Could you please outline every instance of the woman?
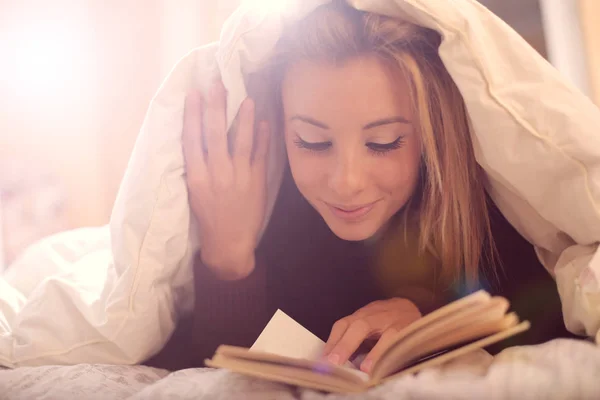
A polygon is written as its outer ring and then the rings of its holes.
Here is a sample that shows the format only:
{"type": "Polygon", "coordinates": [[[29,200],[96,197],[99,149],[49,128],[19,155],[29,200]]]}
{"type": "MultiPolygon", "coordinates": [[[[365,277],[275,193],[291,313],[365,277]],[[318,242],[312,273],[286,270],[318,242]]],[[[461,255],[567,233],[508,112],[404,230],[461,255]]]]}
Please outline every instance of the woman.
{"type": "Polygon", "coordinates": [[[192,321],[183,322],[169,344],[150,364],[174,368],[202,363],[221,343],[250,346],[278,307],[328,342],[324,356],[332,363],[343,364],[364,345],[369,345],[360,368],[368,373],[390,336],[425,313],[479,286],[509,297],[523,317],[532,319],[532,311],[517,306],[524,286],[534,282],[542,285],[537,294],[550,318],[529,335],[530,343],[561,334],[559,303],[553,284],[530,249],[486,199],[484,175],[475,161],[463,99],[438,55],[439,33],[406,22],[355,10],[340,0],[321,7],[287,31],[279,41],[273,62],[256,76],[269,82],[269,118],[256,111],[252,98],[246,98],[238,114],[233,143],[226,140],[225,91],[220,81],[213,84],[207,99],[195,92],[185,100],[184,149],[191,207],[199,223],[202,253],[195,258],[196,304],[192,321]],[[288,162],[279,196],[265,234],[256,246],[266,210],[266,156],[268,146],[284,141],[288,162]],[[173,349],[184,342],[185,329],[191,330],[194,352],[173,349]]]}

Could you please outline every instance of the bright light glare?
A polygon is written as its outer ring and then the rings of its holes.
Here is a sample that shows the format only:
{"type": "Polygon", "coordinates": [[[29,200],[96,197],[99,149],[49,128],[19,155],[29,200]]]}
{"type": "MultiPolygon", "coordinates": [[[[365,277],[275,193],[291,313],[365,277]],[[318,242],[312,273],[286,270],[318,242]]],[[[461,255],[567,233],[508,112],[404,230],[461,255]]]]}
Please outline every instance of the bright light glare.
{"type": "Polygon", "coordinates": [[[288,1],[286,0],[243,0],[241,3],[247,6],[255,7],[268,12],[279,12],[286,9],[288,1]]]}
{"type": "Polygon", "coordinates": [[[2,38],[0,49],[4,55],[2,65],[0,65],[0,78],[3,87],[19,97],[24,97],[30,100],[38,99],[59,98],[78,91],[78,86],[82,85],[86,77],[86,69],[90,64],[85,56],[84,46],[81,42],[82,32],[76,27],[57,23],[46,23],[37,20],[35,23],[14,27],[10,34],[2,38]]]}

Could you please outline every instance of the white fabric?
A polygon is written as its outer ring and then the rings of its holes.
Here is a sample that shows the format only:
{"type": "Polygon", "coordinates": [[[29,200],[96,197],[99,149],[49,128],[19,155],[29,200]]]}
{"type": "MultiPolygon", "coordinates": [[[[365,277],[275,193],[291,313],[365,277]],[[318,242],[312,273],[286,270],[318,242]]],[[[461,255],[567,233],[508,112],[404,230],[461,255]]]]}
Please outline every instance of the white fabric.
{"type": "MultiPolygon", "coordinates": [[[[304,16],[326,0],[288,0],[270,3],[270,9],[241,7],[226,23],[220,42],[195,50],[178,63],[152,101],[117,199],[109,228],[89,233],[91,246],[78,244],[78,256],[60,246],[74,241],[75,235],[53,238],[33,248],[13,267],[14,275],[0,279],[0,364],[13,367],[54,363],[136,363],[159,351],[174,329],[178,311],[190,309],[192,290],[191,257],[195,248],[185,183],[181,141],[184,96],[193,87],[205,87],[219,71],[229,92],[228,107],[230,121],[246,94],[243,76],[258,69],[268,57],[284,25],[304,16]],[[102,237],[112,243],[100,245],[102,237]],[[41,269],[53,274],[40,276],[41,269]]],[[[356,8],[404,18],[439,31],[444,39],[439,52],[465,99],[473,129],[476,157],[490,178],[490,191],[502,212],[524,237],[533,242],[544,265],[557,279],[567,325],[572,331],[596,335],[600,327],[600,256],[597,251],[600,234],[599,200],[600,196],[600,111],[552,68],[512,30],[475,0],[350,0],[356,8]]],[[[272,145],[269,181],[269,202],[273,205],[281,170],[281,149],[272,145]]]]}
{"type": "Polygon", "coordinates": [[[426,371],[415,377],[410,376],[390,382],[359,395],[327,395],[310,390],[297,390],[288,386],[246,377],[223,370],[197,369],[182,370],[170,374],[166,371],[143,366],[125,366],[95,365],[24,367],[12,370],[0,371],[0,399],[45,400],[97,400],[205,399],[223,399],[258,400],[267,399],[340,400],[361,399],[384,400],[405,399],[420,400],[475,399],[521,399],[600,399],[600,386],[597,381],[600,368],[600,348],[579,341],[567,340],[556,340],[539,346],[509,349],[493,359],[483,352],[471,354],[442,367],[426,371]]]}

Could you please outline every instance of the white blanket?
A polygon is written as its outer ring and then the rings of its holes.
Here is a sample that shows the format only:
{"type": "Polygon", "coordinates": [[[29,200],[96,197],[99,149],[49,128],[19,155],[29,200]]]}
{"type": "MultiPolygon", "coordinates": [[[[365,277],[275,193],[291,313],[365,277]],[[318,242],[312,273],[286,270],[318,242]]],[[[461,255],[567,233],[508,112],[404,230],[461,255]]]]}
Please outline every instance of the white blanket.
{"type": "MultiPolygon", "coordinates": [[[[226,22],[220,42],[193,51],[176,66],[152,101],[119,192],[109,228],[62,234],[33,247],[14,266],[12,275],[0,278],[0,364],[10,367],[82,363],[135,364],[160,350],[174,329],[179,314],[190,309],[193,297],[191,258],[197,247],[188,204],[181,141],[184,96],[194,87],[205,88],[218,71],[228,91],[228,114],[230,123],[246,93],[244,76],[256,70],[268,59],[282,28],[329,0],[284,0],[277,2],[248,2],[256,6],[243,6],[226,22]]],[[[600,329],[600,206],[600,110],[573,87],[512,30],[475,0],[348,0],[354,7],[408,20],[441,32],[443,40],[439,53],[466,101],[477,160],[490,178],[490,193],[500,210],[524,237],[533,243],[542,262],[557,281],[568,329],[594,336],[600,329]]],[[[274,204],[282,162],[281,146],[270,146],[268,192],[270,208],[274,204]]]]}
{"type": "Polygon", "coordinates": [[[24,367],[13,370],[0,371],[0,400],[16,399],[23,400],[97,400],[110,399],[114,400],[213,399],[217,398],[246,400],[285,399],[321,400],[326,399],[379,399],[384,400],[407,399],[421,400],[474,399],[546,399],[600,399],[600,349],[588,343],[571,340],[556,340],[545,345],[506,350],[492,361],[490,356],[482,353],[473,354],[441,369],[429,370],[415,377],[405,377],[373,389],[366,394],[356,395],[327,395],[309,390],[297,390],[287,386],[249,378],[222,370],[192,369],[175,372],[170,374],[166,371],[140,366],[81,365],[71,366],[24,367]]]}

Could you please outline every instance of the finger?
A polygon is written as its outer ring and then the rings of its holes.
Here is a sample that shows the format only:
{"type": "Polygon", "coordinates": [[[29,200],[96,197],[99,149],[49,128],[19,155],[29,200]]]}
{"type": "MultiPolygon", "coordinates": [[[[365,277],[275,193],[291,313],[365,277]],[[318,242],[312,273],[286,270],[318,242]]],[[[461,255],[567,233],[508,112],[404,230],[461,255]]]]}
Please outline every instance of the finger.
{"type": "Polygon", "coordinates": [[[375,345],[368,354],[360,365],[360,369],[364,372],[371,373],[373,366],[383,355],[389,348],[389,346],[395,342],[395,339],[401,329],[405,326],[404,322],[392,326],[385,330],[375,345]]]}
{"type": "Polygon", "coordinates": [[[421,316],[419,309],[409,300],[402,298],[393,298],[391,299],[374,301],[357,311],[352,315],[361,318],[369,318],[376,314],[385,313],[394,319],[401,318],[411,322],[421,316]],[[392,317],[392,315],[396,315],[396,317],[392,317]]]}
{"type": "Polygon", "coordinates": [[[183,153],[186,167],[186,174],[201,174],[205,167],[204,153],[202,147],[202,112],[203,102],[202,93],[195,91],[187,95],[185,100],[184,109],[182,140],[183,153]]]}
{"type": "Polygon", "coordinates": [[[350,316],[339,320],[335,322],[333,326],[324,348],[323,356],[328,356],[331,351],[343,336],[346,331],[349,327],[351,322],[354,321],[354,318],[350,316]]]}
{"type": "Polygon", "coordinates": [[[364,318],[380,312],[390,309],[389,300],[378,300],[372,302],[356,311],[352,315],[359,318],[364,318]]]}
{"type": "Polygon", "coordinates": [[[242,104],[238,116],[238,127],[234,149],[234,161],[244,165],[249,165],[252,151],[252,146],[254,137],[254,103],[252,99],[246,98],[242,104]]]}
{"type": "Polygon", "coordinates": [[[366,339],[372,334],[372,328],[365,319],[355,319],[350,325],[343,335],[335,345],[327,357],[328,361],[334,364],[339,365],[344,364],[355,352],[363,342],[366,339]]]}
{"type": "Polygon", "coordinates": [[[334,348],[349,327],[351,323],[360,318],[368,318],[385,310],[385,302],[375,301],[358,310],[350,316],[344,318],[337,321],[333,326],[324,349],[324,356],[327,356],[330,351],[334,348]]]}
{"type": "Polygon", "coordinates": [[[213,83],[209,91],[207,106],[204,115],[204,130],[203,135],[205,136],[207,147],[207,163],[209,168],[217,170],[225,165],[229,160],[227,133],[226,106],[226,95],[225,88],[220,80],[213,83]]]}
{"type": "Polygon", "coordinates": [[[270,127],[267,121],[261,121],[259,125],[258,130],[255,141],[255,152],[253,161],[255,166],[260,169],[264,169],[268,158],[268,153],[271,140],[272,140],[271,135],[272,135],[270,127]]]}

